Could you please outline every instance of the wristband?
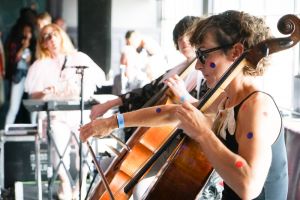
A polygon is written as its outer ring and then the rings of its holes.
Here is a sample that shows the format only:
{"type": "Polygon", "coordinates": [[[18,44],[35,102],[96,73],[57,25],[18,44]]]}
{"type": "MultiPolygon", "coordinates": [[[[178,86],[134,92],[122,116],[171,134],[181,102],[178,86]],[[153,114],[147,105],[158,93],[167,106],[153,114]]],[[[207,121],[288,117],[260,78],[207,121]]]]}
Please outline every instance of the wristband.
{"type": "Polygon", "coordinates": [[[186,99],[187,98],[183,95],[184,96],[180,96],[180,103],[184,103],[184,102],[186,99]]]}
{"type": "Polygon", "coordinates": [[[118,113],[116,116],[117,118],[118,128],[124,128],[125,127],[125,123],[123,114],[118,113]]]}

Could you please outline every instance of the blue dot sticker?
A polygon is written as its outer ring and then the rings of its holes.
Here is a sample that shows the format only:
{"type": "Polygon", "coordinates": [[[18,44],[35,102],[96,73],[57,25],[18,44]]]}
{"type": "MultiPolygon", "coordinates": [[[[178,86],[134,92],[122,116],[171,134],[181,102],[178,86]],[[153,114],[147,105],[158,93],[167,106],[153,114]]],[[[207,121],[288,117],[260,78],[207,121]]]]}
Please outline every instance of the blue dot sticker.
{"type": "Polygon", "coordinates": [[[253,133],[251,132],[250,131],[247,135],[248,140],[249,139],[252,139],[253,137],[253,133]]]}
{"type": "Polygon", "coordinates": [[[156,111],[156,113],[160,113],[161,112],[161,108],[157,108],[156,111]]]}
{"type": "Polygon", "coordinates": [[[183,103],[184,103],[185,99],[185,96],[181,96],[180,98],[180,102],[183,103]]]}
{"type": "Polygon", "coordinates": [[[210,65],[211,68],[215,68],[216,66],[217,65],[213,62],[211,62],[210,65]]]}

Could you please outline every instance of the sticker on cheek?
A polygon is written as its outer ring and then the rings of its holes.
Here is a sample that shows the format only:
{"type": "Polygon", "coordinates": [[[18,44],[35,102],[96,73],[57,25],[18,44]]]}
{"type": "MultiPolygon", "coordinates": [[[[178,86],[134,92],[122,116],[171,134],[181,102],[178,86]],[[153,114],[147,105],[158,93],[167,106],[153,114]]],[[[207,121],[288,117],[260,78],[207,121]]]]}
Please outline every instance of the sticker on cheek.
{"type": "Polygon", "coordinates": [[[160,113],[161,112],[161,108],[157,108],[156,111],[156,113],[160,113]]]}
{"type": "Polygon", "coordinates": [[[251,132],[247,133],[247,137],[248,139],[252,139],[253,138],[253,134],[254,133],[251,132]]]}
{"type": "Polygon", "coordinates": [[[211,68],[215,68],[216,66],[217,65],[213,62],[211,62],[210,65],[211,68]]]}

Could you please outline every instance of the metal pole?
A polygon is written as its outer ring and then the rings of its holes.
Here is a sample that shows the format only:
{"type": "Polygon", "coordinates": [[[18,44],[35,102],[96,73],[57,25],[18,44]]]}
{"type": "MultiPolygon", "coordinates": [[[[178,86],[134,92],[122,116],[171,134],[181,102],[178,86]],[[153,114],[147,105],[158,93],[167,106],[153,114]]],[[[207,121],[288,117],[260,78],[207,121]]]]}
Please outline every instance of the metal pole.
{"type": "Polygon", "coordinates": [[[47,133],[48,151],[47,153],[48,161],[47,175],[48,181],[48,200],[51,200],[52,198],[52,183],[51,181],[53,173],[52,165],[51,160],[51,135],[50,137],[51,131],[50,118],[49,103],[47,103],[47,133]]]}
{"type": "Polygon", "coordinates": [[[38,132],[37,132],[35,136],[35,143],[36,159],[36,166],[35,170],[37,183],[37,187],[38,191],[37,196],[38,200],[42,200],[42,184],[41,175],[40,158],[40,140],[38,132]]]}

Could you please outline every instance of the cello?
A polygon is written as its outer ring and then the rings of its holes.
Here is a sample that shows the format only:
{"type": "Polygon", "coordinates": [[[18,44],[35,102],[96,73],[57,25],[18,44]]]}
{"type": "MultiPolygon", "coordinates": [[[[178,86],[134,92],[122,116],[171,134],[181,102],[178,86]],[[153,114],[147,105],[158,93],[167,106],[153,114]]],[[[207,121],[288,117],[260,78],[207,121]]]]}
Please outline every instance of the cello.
{"type": "MultiPolygon", "coordinates": [[[[209,176],[209,173],[213,170],[202,152],[200,145],[186,136],[185,135],[168,160],[162,168],[153,182],[144,195],[143,199],[194,199],[201,189],[209,176]]],[[[278,28],[282,34],[290,34],[290,36],[285,38],[279,38],[269,39],[262,42],[250,49],[245,51],[232,65],[217,84],[215,87],[208,91],[201,101],[198,107],[202,112],[205,112],[209,106],[213,103],[220,94],[227,86],[236,74],[240,72],[245,64],[246,64],[255,68],[260,60],[264,57],[276,52],[287,49],[297,44],[300,39],[300,19],[293,15],[286,15],[278,21],[278,28]]],[[[115,199],[124,199],[128,198],[133,186],[143,175],[136,172],[132,173],[138,176],[132,177],[132,181],[124,181],[120,190],[112,190],[115,199]]],[[[109,196],[105,192],[100,195],[100,199],[105,199],[109,196]]],[[[141,140],[137,145],[144,144],[151,144],[151,142],[141,140]]],[[[110,187],[114,186],[118,182],[110,181],[110,187]]],[[[165,133],[156,133],[153,137],[158,137],[162,134],[167,134],[165,133]]],[[[146,149],[145,152],[140,152],[142,156],[148,153],[146,149]]],[[[175,130],[170,128],[171,132],[171,137],[175,130]]],[[[136,155],[137,159],[141,155],[136,155]]],[[[129,174],[124,174],[125,178],[129,174]]]]}
{"type": "MultiPolygon", "coordinates": [[[[137,173],[141,173],[141,168],[148,163],[149,159],[155,160],[159,154],[157,149],[160,149],[160,153],[163,153],[163,151],[160,147],[168,140],[171,132],[170,129],[175,129],[175,127],[153,128],[149,128],[139,127],[130,138],[126,144],[127,148],[124,148],[120,153],[118,157],[114,159],[112,163],[109,167],[106,172],[106,178],[109,183],[110,181],[110,187],[115,196],[118,195],[117,199],[128,199],[132,192],[126,193],[122,192],[124,187],[137,173]],[[157,133],[162,135],[158,137],[157,133]],[[120,183],[124,183],[124,185],[120,185],[120,183]],[[114,185],[115,181],[118,183],[114,185]]],[[[164,104],[173,103],[173,99],[167,97],[171,94],[166,84],[159,92],[148,101],[146,103],[143,107],[148,107],[154,105],[159,105],[164,104]]],[[[187,63],[183,63],[170,72],[175,73],[180,75],[184,79],[188,76],[195,67],[196,59],[194,58],[193,60],[187,63]]],[[[107,199],[111,192],[105,192],[106,186],[105,181],[102,183],[101,181],[92,193],[91,199],[107,199]]],[[[196,82],[188,83],[188,91],[192,90],[196,86],[196,82]]],[[[165,78],[169,77],[173,74],[167,73],[165,78]]],[[[101,171],[98,172],[101,174],[101,171]]]]}

